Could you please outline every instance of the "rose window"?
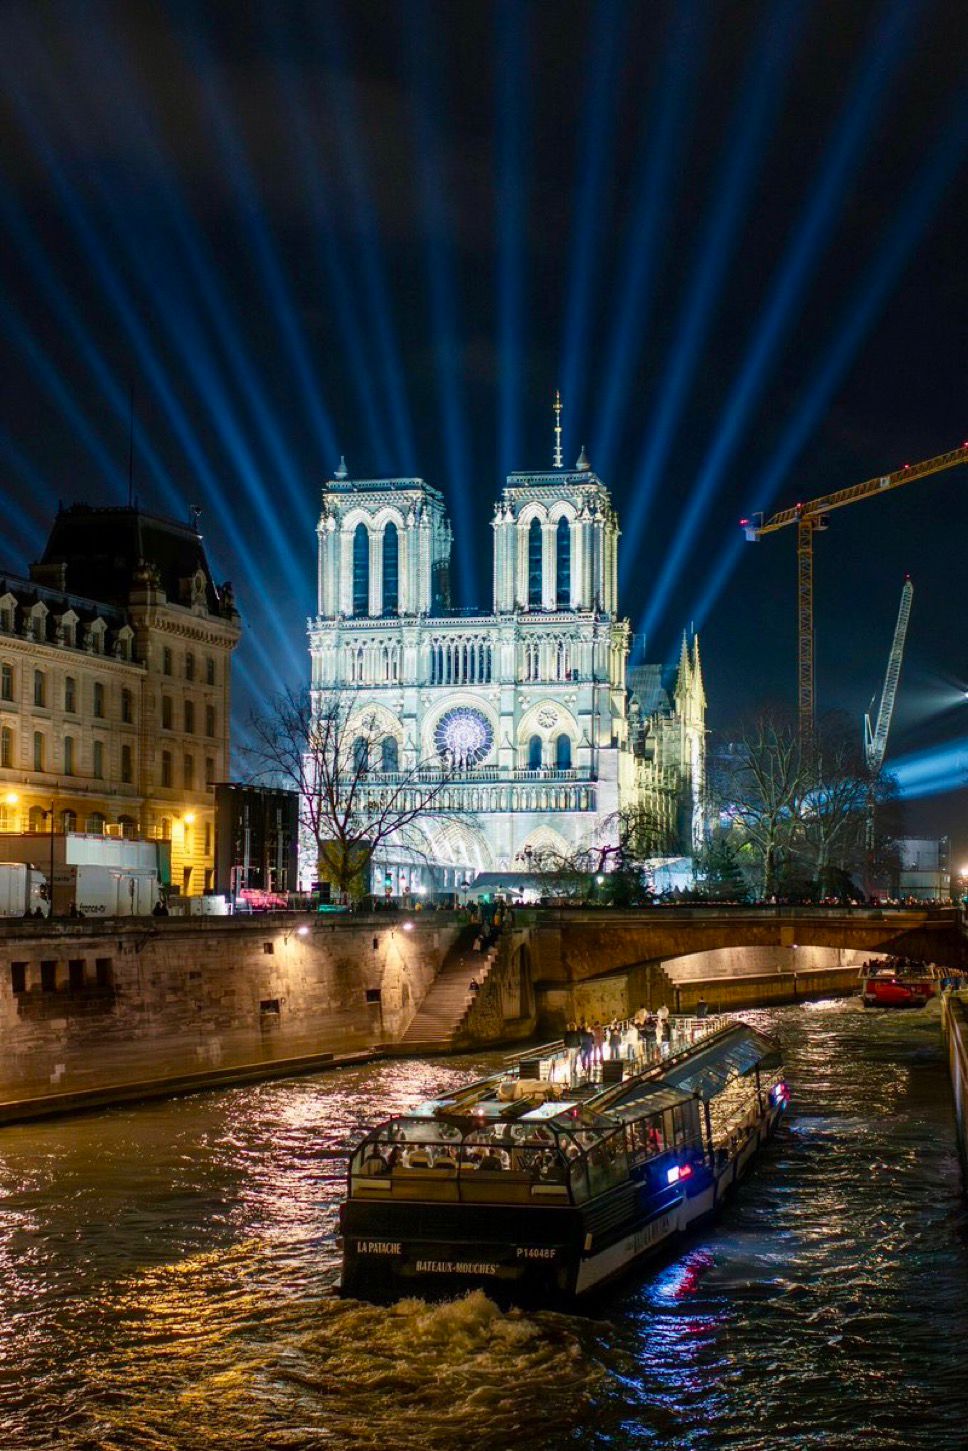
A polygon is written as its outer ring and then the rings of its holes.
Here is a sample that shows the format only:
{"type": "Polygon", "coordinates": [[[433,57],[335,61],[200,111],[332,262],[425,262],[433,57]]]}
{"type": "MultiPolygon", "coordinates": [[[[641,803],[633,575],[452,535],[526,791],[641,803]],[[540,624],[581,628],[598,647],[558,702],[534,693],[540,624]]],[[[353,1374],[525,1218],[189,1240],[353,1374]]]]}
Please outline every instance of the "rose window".
{"type": "Polygon", "coordinates": [[[459,768],[470,767],[480,762],[490,753],[493,743],[493,731],[489,721],[481,712],[469,707],[455,707],[444,713],[436,727],[434,739],[438,753],[459,768]]]}

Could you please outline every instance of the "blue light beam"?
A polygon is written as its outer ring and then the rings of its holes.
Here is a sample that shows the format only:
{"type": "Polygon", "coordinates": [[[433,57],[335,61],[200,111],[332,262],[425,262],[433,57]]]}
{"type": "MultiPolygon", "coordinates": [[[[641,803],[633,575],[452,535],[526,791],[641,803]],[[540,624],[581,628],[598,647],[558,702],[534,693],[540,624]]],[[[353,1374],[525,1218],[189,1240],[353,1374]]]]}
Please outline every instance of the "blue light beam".
{"type": "Polygon", "coordinates": [[[899,796],[903,799],[915,799],[962,789],[968,784],[968,736],[956,741],[903,756],[890,764],[890,774],[896,779],[899,796]]]}
{"type": "Polygon", "coordinates": [[[841,115],[829,158],[793,231],[793,238],[772,284],[766,306],[723,410],[724,421],[702,464],[686,510],[643,618],[642,630],[649,634],[666,608],[684,562],[707,515],[709,502],[719,487],[758,402],[777,351],[800,306],[811,275],[840,214],[852,174],[859,163],[866,141],[891,90],[894,73],[906,52],[918,7],[909,0],[896,0],[869,45],[861,71],[841,115]]]}
{"type": "Polygon", "coordinates": [[[612,175],[610,146],[620,94],[622,43],[629,22],[626,6],[614,4],[593,6],[594,28],[581,105],[577,109],[582,122],[571,252],[565,299],[565,325],[560,387],[569,416],[577,420],[583,415],[589,349],[588,340],[594,292],[593,277],[603,235],[604,198],[612,175]]]}
{"type": "Polygon", "coordinates": [[[455,513],[462,604],[476,601],[477,554],[473,540],[472,498],[473,483],[461,386],[462,364],[459,330],[459,301],[452,251],[455,216],[445,201],[444,178],[445,169],[440,142],[440,58],[432,41],[433,29],[424,6],[413,0],[408,10],[406,51],[410,85],[414,98],[414,133],[417,173],[424,215],[425,251],[437,389],[441,416],[444,453],[448,476],[447,489],[455,513]]]}
{"type": "Polygon", "coordinates": [[[601,356],[609,362],[593,417],[592,452],[599,473],[607,479],[610,475],[620,432],[628,406],[629,378],[649,325],[660,249],[668,234],[671,183],[678,171],[688,132],[686,117],[698,72],[702,49],[696,0],[683,0],[674,8],[665,56],[659,71],[664,78],[654,114],[649,113],[643,126],[635,176],[629,192],[634,198],[609,332],[609,341],[601,356]]]}
{"type": "Polygon", "coordinates": [[[522,466],[522,400],[523,396],[522,339],[526,334],[525,307],[525,259],[528,247],[524,168],[524,155],[528,129],[526,112],[528,91],[527,81],[530,46],[527,9],[516,0],[498,0],[495,35],[495,64],[497,80],[495,99],[496,155],[498,406],[497,451],[501,477],[522,466]]]}
{"type": "MultiPolygon", "coordinates": [[[[926,165],[919,166],[915,182],[896,210],[894,223],[855,295],[855,303],[814,377],[780,442],[751,489],[752,510],[765,512],[772,504],[810,438],[820,424],[835,393],[888,300],[922,236],[956,176],[968,148],[968,92],[963,92],[939,129],[939,139],[926,165]]],[[[706,620],[747,546],[737,526],[730,535],[715,570],[691,615],[700,625],[706,620]]]]}
{"type": "Polygon", "coordinates": [[[668,458],[739,231],[752,185],[762,160],[775,114],[780,104],[803,14],[802,0],[787,0],[770,8],[767,27],[739,89],[739,97],[724,152],[725,163],[698,250],[693,285],[679,319],[669,365],[664,369],[662,389],[654,417],[650,418],[639,462],[634,472],[634,486],[625,523],[624,579],[635,569],[640,569],[639,546],[645,520],[668,458]]]}

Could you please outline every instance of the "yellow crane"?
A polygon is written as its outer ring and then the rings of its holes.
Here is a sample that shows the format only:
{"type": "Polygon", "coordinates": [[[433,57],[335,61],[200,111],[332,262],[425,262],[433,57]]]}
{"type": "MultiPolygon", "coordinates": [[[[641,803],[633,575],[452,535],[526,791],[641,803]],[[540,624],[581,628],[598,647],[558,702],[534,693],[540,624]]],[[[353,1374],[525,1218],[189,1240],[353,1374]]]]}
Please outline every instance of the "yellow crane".
{"type": "Polygon", "coordinates": [[[892,473],[873,478],[778,512],[766,519],[762,513],[740,521],[749,541],[758,541],[762,536],[795,524],[797,529],[798,589],[798,711],[801,733],[806,734],[812,731],[815,715],[815,684],[813,606],[813,554],[815,533],[828,527],[827,515],[834,510],[880,494],[916,480],[968,462],[968,441],[958,448],[916,464],[906,465],[892,473]]]}

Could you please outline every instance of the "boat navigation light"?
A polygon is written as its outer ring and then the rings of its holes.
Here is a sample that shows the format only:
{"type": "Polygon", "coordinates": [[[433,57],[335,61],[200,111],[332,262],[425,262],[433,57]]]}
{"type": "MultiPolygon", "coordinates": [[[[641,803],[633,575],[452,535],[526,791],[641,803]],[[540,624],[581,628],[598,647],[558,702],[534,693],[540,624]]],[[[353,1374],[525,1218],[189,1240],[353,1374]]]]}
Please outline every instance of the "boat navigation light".
{"type": "Polygon", "coordinates": [[[667,1183],[670,1185],[678,1182],[681,1176],[681,1167],[678,1165],[674,1165],[667,1170],[667,1183]]]}

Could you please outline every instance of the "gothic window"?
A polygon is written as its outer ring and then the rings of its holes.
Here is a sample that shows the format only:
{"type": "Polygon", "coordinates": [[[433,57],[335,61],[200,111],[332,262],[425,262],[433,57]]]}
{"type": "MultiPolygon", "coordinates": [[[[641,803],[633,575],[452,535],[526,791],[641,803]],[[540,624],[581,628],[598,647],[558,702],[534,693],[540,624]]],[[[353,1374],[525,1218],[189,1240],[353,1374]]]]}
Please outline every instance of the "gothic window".
{"type": "Polygon", "coordinates": [[[384,738],[381,744],[382,770],[386,772],[396,772],[399,767],[398,744],[394,737],[389,736],[384,738]]]}
{"type": "Polygon", "coordinates": [[[353,612],[354,616],[367,616],[369,608],[369,535],[365,525],[361,522],[354,531],[352,560],[353,612]]]}
{"type": "Polygon", "coordinates": [[[450,709],[440,718],[434,733],[435,744],[438,754],[460,769],[473,767],[486,758],[493,746],[493,731],[489,721],[481,712],[472,708],[462,706],[450,709]]]}
{"type": "Polygon", "coordinates": [[[537,770],[541,768],[542,760],[542,744],[541,737],[536,734],[531,736],[528,746],[528,770],[537,770]]]}
{"type": "Polygon", "coordinates": [[[383,542],[383,613],[388,616],[397,614],[399,606],[399,545],[397,527],[391,522],[385,528],[383,542]]]}
{"type": "Polygon", "coordinates": [[[556,765],[558,769],[570,769],[572,763],[571,754],[571,741],[569,736],[565,734],[558,735],[556,743],[556,765]]]}
{"type": "Polygon", "coordinates": [[[542,528],[539,520],[535,517],[530,524],[528,539],[528,608],[540,608],[542,601],[542,528]]]}
{"type": "Polygon", "coordinates": [[[362,774],[366,772],[368,765],[368,748],[366,739],[363,736],[356,738],[353,744],[353,770],[358,774],[362,774]]]}
{"type": "Polygon", "coordinates": [[[571,561],[571,533],[569,520],[563,516],[558,521],[556,536],[556,600],[559,607],[567,608],[570,603],[571,561]]]}

